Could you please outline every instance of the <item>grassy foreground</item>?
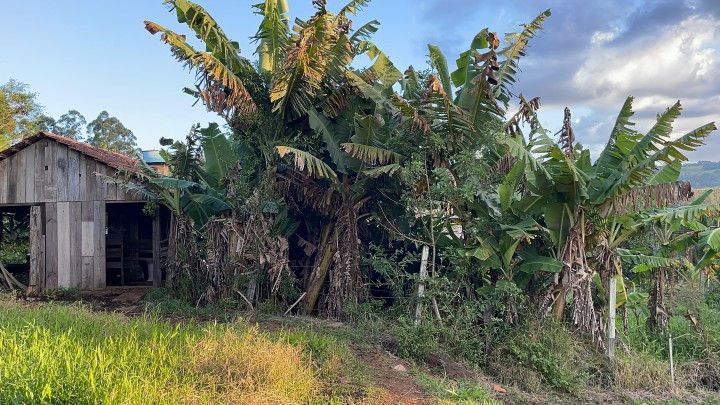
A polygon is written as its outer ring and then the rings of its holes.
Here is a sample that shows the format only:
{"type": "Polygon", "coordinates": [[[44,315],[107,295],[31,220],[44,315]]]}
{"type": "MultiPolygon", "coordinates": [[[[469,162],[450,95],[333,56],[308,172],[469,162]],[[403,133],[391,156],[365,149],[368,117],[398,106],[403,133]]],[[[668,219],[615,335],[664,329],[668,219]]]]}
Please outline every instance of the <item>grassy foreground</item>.
{"type": "Polygon", "coordinates": [[[128,318],[118,315],[95,313],[82,306],[48,304],[29,306],[0,301],[0,404],[109,404],[238,403],[294,403],[343,401],[342,394],[333,392],[332,382],[346,366],[343,345],[327,340],[333,338],[309,333],[281,331],[270,334],[262,333],[240,320],[226,325],[173,324],[152,318],[128,318]]]}

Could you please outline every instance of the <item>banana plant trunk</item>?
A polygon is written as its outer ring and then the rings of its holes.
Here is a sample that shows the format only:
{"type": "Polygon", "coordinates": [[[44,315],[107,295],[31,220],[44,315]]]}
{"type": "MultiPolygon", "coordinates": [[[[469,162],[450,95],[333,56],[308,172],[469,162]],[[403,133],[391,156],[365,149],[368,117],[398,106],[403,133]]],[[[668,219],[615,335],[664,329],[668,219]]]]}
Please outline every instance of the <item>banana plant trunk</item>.
{"type": "Polygon", "coordinates": [[[359,264],[360,256],[360,248],[358,239],[357,216],[357,204],[350,198],[345,198],[339,210],[339,215],[332,224],[326,225],[323,229],[318,251],[313,268],[306,287],[306,296],[303,308],[303,312],[307,314],[312,313],[318,305],[319,298],[326,281],[329,281],[328,295],[325,301],[329,314],[336,317],[342,317],[348,306],[358,302],[362,289],[362,281],[359,264]]]}
{"type": "Polygon", "coordinates": [[[663,332],[667,330],[668,326],[669,316],[665,302],[667,269],[664,267],[660,267],[653,273],[653,286],[650,292],[648,304],[649,314],[648,323],[650,327],[663,332]]]}
{"type": "Polygon", "coordinates": [[[358,304],[362,290],[362,278],[360,272],[360,248],[358,238],[357,211],[353,199],[345,197],[336,228],[336,242],[337,246],[336,261],[330,272],[330,281],[328,301],[328,309],[333,316],[342,317],[350,306],[358,304]]]}
{"type": "Polygon", "coordinates": [[[334,224],[329,224],[324,226],[319,244],[320,248],[316,257],[313,269],[307,283],[305,299],[303,305],[303,312],[310,315],[315,309],[320,294],[330,268],[332,264],[336,249],[332,242],[334,239],[334,224]]]}
{"type": "Polygon", "coordinates": [[[572,322],[577,329],[589,335],[595,344],[600,348],[604,348],[604,326],[594,307],[593,298],[593,277],[595,273],[588,263],[585,237],[587,233],[584,211],[580,208],[576,214],[576,222],[570,230],[559,257],[564,266],[553,288],[549,293],[546,302],[550,302],[553,316],[557,321],[563,321],[567,294],[572,293],[572,322]]]}

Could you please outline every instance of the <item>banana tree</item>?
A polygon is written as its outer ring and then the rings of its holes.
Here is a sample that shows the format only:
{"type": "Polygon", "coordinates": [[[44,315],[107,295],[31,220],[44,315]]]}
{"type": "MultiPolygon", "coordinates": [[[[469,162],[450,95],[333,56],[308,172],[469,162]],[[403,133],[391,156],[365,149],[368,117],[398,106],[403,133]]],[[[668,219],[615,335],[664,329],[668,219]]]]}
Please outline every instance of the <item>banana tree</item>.
{"type": "Polygon", "coordinates": [[[553,141],[541,127],[537,126],[528,140],[510,137],[505,141],[509,151],[517,160],[526,162],[526,192],[515,206],[517,210],[538,216],[550,232],[556,255],[563,263],[563,268],[544,300],[544,307],[558,319],[562,319],[566,305],[570,302],[573,308],[571,321],[581,330],[591,335],[594,341],[602,345],[603,324],[593,302],[593,278],[598,270],[604,287],[620,271],[616,250],[622,240],[612,240],[618,233],[623,216],[631,216],[652,209],[666,207],[689,198],[691,192],[689,184],[677,181],[681,162],[687,159],[683,152],[695,150],[715,128],[714,123],[707,124],[676,139],[671,138],[672,123],[680,114],[681,108],[678,102],[658,116],[657,123],[644,135],[631,129],[632,98],[628,98],[623,106],[607,144],[596,161],[592,162],[589,150],[576,143],[569,110],[566,108],[564,123],[557,142],[553,141]]]}
{"type": "MultiPolygon", "coordinates": [[[[357,55],[369,54],[372,64],[370,72],[392,86],[401,76],[381,51],[368,40],[377,29],[378,21],[372,21],[353,31],[350,17],[361,10],[367,1],[353,0],[336,13],[328,11],[324,0],[313,2],[317,12],[307,20],[297,19],[291,30],[286,0],[267,0],[254,7],[262,20],[254,38],[258,44],[256,52],[259,58],[257,66],[242,55],[236,42],[231,41],[207,11],[195,3],[185,0],[167,1],[179,21],[187,25],[204,45],[205,51],[196,49],[186,38],[158,24],[146,21],[146,28],[153,34],[161,34],[161,39],[169,45],[174,56],[197,73],[196,88],[185,90],[205,104],[208,109],[222,115],[234,132],[232,142],[242,157],[262,156],[261,162],[242,162],[234,176],[219,186],[231,189],[249,188],[249,195],[232,197],[258,200],[256,205],[263,206],[282,198],[296,201],[298,215],[302,215],[312,202],[285,193],[289,190],[300,190],[300,195],[311,196],[317,201],[321,195],[330,195],[341,189],[342,213],[331,217],[342,222],[336,231],[322,233],[330,236],[309,243],[320,248],[305,250],[313,252],[319,267],[333,242],[329,237],[340,235],[352,245],[346,250],[357,255],[355,209],[349,191],[350,183],[340,143],[349,142],[347,130],[336,140],[330,130],[331,122],[344,112],[353,92],[346,75],[357,55]],[[282,162],[285,155],[294,155],[296,165],[294,171],[282,162]],[[245,184],[237,185],[237,179],[246,179],[245,184]]],[[[356,259],[342,260],[349,268],[342,271],[358,276],[356,259]]],[[[305,306],[314,306],[314,294],[309,294],[305,306]]],[[[256,217],[257,222],[264,222],[261,212],[256,217]]],[[[326,227],[336,229],[335,220],[326,227]]],[[[322,285],[324,278],[320,277],[317,285],[322,285]]]]}
{"type": "Polygon", "coordinates": [[[707,191],[686,206],[664,209],[642,215],[637,228],[650,232],[653,237],[653,241],[650,251],[618,249],[622,260],[632,264],[634,273],[650,273],[651,283],[648,304],[649,313],[648,324],[651,328],[666,332],[670,315],[665,300],[668,288],[667,281],[677,274],[678,270],[684,267],[704,271],[717,256],[720,246],[720,229],[705,224],[715,222],[720,214],[720,206],[704,203],[711,191],[707,191]],[[695,255],[687,256],[688,250],[699,253],[697,260],[692,260],[695,255]]]}

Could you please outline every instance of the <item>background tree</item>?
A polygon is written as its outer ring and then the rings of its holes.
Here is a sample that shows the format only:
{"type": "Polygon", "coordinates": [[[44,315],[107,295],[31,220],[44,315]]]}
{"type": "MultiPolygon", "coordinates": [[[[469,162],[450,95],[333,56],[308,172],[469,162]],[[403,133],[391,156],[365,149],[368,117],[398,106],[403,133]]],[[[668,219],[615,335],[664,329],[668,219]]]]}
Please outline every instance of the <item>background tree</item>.
{"type": "Polygon", "coordinates": [[[73,139],[80,140],[83,138],[83,134],[86,128],[87,124],[85,117],[81,113],[76,110],[71,110],[60,116],[53,126],[53,132],[73,139]]]}
{"type": "Polygon", "coordinates": [[[17,81],[11,78],[8,82],[0,86],[0,146],[8,144],[17,139],[35,134],[40,128],[46,117],[42,113],[42,106],[36,101],[37,95],[30,91],[28,85],[17,81]]]}
{"type": "MultiPolygon", "coordinates": [[[[87,126],[88,137],[87,142],[92,145],[98,147],[132,156],[138,155],[136,138],[132,131],[124,126],[118,118],[110,116],[107,111],[102,111],[95,120],[91,121],[87,126]]],[[[79,123],[78,118],[79,114],[70,116],[68,112],[67,124],[71,127],[79,123]]]]}
{"type": "Polygon", "coordinates": [[[56,125],[57,121],[53,117],[43,114],[36,119],[37,127],[37,131],[51,132],[56,133],[56,125]]]}

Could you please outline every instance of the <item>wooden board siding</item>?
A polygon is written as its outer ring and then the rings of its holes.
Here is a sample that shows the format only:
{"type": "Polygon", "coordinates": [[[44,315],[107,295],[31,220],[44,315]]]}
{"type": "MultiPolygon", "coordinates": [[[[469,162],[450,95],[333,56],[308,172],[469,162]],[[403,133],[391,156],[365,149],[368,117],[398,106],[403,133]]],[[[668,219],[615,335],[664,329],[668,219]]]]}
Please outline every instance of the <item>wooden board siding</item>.
{"type": "Polygon", "coordinates": [[[44,173],[43,180],[43,201],[51,202],[58,201],[56,178],[55,174],[57,170],[56,165],[57,163],[54,157],[55,147],[56,143],[52,141],[47,140],[43,142],[42,151],[39,151],[38,155],[42,156],[44,173]]]}
{"type": "Polygon", "coordinates": [[[94,288],[102,288],[106,286],[106,261],[105,257],[106,251],[106,239],[105,235],[106,221],[106,203],[102,201],[93,201],[93,213],[94,217],[93,221],[94,227],[93,231],[95,244],[94,249],[94,288]]]}
{"type": "Polygon", "coordinates": [[[45,281],[45,240],[43,232],[42,211],[42,206],[32,206],[30,212],[30,233],[29,237],[30,243],[30,265],[28,286],[31,293],[44,289],[45,281]]]}
{"type": "Polygon", "coordinates": [[[142,201],[138,197],[127,193],[121,186],[106,183],[101,175],[113,176],[117,170],[51,139],[43,139],[23,149],[0,162],[0,204],[35,204],[45,202],[104,201],[142,201]]]}
{"type": "Polygon", "coordinates": [[[8,186],[7,188],[8,180],[8,166],[9,160],[5,160],[0,162],[0,203],[7,203],[7,194],[8,186]]]}
{"type": "Polygon", "coordinates": [[[70,247],[69,251],[70,261],[70,285],[75,288],[81,288],[81,275],[82,260],[81,253],[82,231],[82,217],[81,202],[70,202],[70,221],[69,233],[70,247]]]}
{"type": "Polygon", "coordinates": [[[14,203],[26,201],[25,194],[25,175],[24,171],[25,167],[25,154],[16,154],[9,159],[8,166],[8,180],[7,203],[14,203]]]}
{"type": "Polygon", "coordinates": [[[35,201],[35,178],[34,174],[35,170],[35,159],[36,151],[35,153],[36,145],[34,144],[27,147],[27,153],[25,153],[25,167],[23,173],[24,180],[25,184],[25,201],[35,201]]]}
{"type": "MultiPolygon", "coordinates": [[[[98,201],[88,202],[57,202],[57,225],[55,229],[50,229],[49,232],[56,231],[56,245],[55,252],[57,264],[57,288],[78,288],[86,290],[105,287],[105,237],[104,233],[105,221],[105,203],[98,201]]],[[[48,285],[55,285],[51,280],[48,285]]]]}
{"type": "Polygon", "coordinates": [[[57,238],[58,234],[57,211],[57,203],[46,203],[45,206],[46,252],[46,264],[45,268],[46,274],[46,289],[56,289],[58,286],[58,242],[57,238]]]}
{"type": "Polygon", "coordinates": [[[27,149],[22,152],[30,153],[34,153],[35,157],[35,170],[26,174],[29,177],[34,177],[35,188],[34,189],[34,201],[38,202],[45,201],[44,190],[45,173],[44,168],[44,156],[43,152],[45,145],[48,141],[42,141],[34,144],[32,150],[27,149]]]}
{"type": "Polygon", "coordinates": [[[68,179],[67,184],[67,199],[70,201],[80,201],[80,165],[81,157],[80,153],[74,150],[68,150],[68,168],[67,175],[68,179]]]}
{"type": "Polygon", "coordinates": [[[72,230],[70,226],[70,202],[57,202],[57,278],[58,288],[72,288],[70,276],[71,261],[70,242],[72,230]]]}

